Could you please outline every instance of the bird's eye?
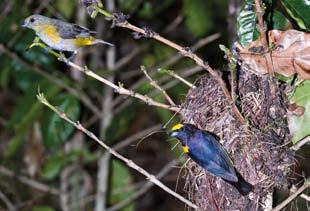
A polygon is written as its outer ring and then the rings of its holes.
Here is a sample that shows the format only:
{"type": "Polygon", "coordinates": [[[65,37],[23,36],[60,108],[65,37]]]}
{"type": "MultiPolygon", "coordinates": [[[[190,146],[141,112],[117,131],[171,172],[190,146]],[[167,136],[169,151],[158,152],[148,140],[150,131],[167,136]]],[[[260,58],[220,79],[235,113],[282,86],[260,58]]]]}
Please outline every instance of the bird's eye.
{"type": "Polygon", "coordinates": [[[33,18],[31,18],[30,21],[32,23],[36,20],[33,18]]]}

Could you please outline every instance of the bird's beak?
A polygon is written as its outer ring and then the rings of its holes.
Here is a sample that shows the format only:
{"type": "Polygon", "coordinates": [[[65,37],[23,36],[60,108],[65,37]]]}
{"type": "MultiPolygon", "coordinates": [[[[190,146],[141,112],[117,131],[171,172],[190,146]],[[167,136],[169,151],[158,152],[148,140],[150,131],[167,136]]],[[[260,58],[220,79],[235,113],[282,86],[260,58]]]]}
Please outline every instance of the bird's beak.
{"type": "Polygon", "coordinates": [[[27,27],[26,21],[25,23],[24,21],[21,25],[21,27],[25,28],[26,27],[27,27]]]}
{"type": "Polygon", "coordinates": [[[177,131],[170,131],[169,130],[168,135],[172,137],[177,137],[178,133],[177,131]]]}

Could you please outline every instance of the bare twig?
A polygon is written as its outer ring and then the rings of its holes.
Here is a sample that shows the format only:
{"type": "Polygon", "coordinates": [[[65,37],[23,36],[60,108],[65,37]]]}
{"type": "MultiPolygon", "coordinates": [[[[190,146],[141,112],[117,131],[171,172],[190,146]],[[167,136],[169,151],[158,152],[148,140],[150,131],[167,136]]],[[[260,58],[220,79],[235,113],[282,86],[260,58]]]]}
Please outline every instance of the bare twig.
{"type": "MultiPolygon", "coordinates": [[[[165,91],[166,90],[172,87],[180,82],[180,80],[176,79],[172,80],[169,79],[172,79],[168,76],[162,76],[158,81],[159,84],[166,81],[170,80],[167,84],[162,85],[162,87],[165,91]]],[[[183,78],[189,77],[191,75],[203,70],[203,68],[199,66],[193,66],[195,67],[188,68],[184,70],[180,71],[180,76],[183,78]]],[[[115,113],[118,113],[128,106],[131,103],[132,99],[127,99],[115,109],[115,113]]],[[[149,93],[147,94],[150,96],[154,96],[154,94],[158,93],[157,90],[153,90],[149,93]]]]}
{"type": "Polygon", "coordinates": [[[15,53],[9,49],[4,45],[0,42],[0,52],[4,53],[12,59],[31,70],[45,78],[53,83],[58,86],[64,89],[76,97],[86,106],[93,112],[97,115],[100,115],[100,111],[91,101],[87,96],[80,91],[73,88],[67,85],[60,79],[52,75],[47,73],[48,71],[43,70],[39,67],[28,63],[21,58],[15,53]]]}
{"type": "Polygon", "coordinates": [[[290,148],[295,151],[299,150],[302,146],[308,143],[310,143],[310,136],[308,136],[306,137],[298,142],[298,143],[295,144],[291,147],[290,148]]]}
{"type": "Polygon", "coordinates": [[[14,172],[8,169],[3,166],[0,166],[0,174],[10,177],[15,178],[22,183],[31,187],[38,190],[45,192],[50,193],[54,195],[59,195],[60,193],[60,191],[59,190],[48,186],[44,184],[30,178],[23,176],[16,175],[14,172]]]}
{"type": "Polygon", "coordinates": [[[256,14],[259,26],[260,38],[264,48],[265,48],[266,51],[268,49],[265,47],[268,47],[267,37],[265,24],[263,19],[264,11],[262,9],[261,0],[255,0],[255,6],[256,14]]]}
{"type": "Polygon", "coordinates": [[[158,69],[158,71],[162,73],[166,73],[175,78],[179,80],[191,88],[196,88],[196,86],[191,83],[180,76],[173,71],[171,70],[162,69],[158,69]]]}
{"type": "Polygon", "coordinates": [[[179,108],[175,106],[171,106],[154,100],[148,96],[147,95],[143,95],[127,89],[122,86],[122,84],[117,85],[110,81],[98,75],[86,67],[82,67],[72,62],[67,60],[64,56],[54,51],[47,48],[45,44],[41,43],[34,43],[29,47],[31,48],[35,46],[39,46],[46,49],[60,60],[65,62],[68,65],[72,67],[77,71],[78,71],[82,72],[91,77],[97,80],[114,89],[114,91],[118,93],[123,95],[127,95],[138,99],[144,102],[148,105],[157,107],[169,110],[175,112],[180,112],[180,108],[179,108]]]}
{"type": "Polygon", "coordinates": [[[108,189],[109,175],[110,162],[111,158],[111,154],[107,152],[103,154],[98,161],[97,183],[96,197],[95,200],[95,211],[101,211],[106,210],[107,202],[108,189]]]}
{"type": "MultiPolygon", "coordinates": [[[[168,68],[179,61],[183,56],[179,54],[175,54],[177,55],[171,57],[162,63],[153,67],[149,68],[149,75],[152,77],[156,74],[158,69],[161,68],[168,68]]],[[[190,47],[192,50],[194,52],[207,44],[211,42],[212,42],[220,37],[220,34],[217,33],[206,37],[197,41],[194,45],[190,47]]],[[[130,89],[134,90],[135,89],[142,85],[145,81],[145,78],[141,78],[128,89],[130,89]]],[[[113,106],[117,106],[122,100],[123,102],[123,97],[121,96],[117,97],[113,100],[113,106]]],[[[128,104],[130,99],[127,99],[126,102],[123,103],[128,104]]]]}
{"type": "Polygon", "coordinates": [[[300,197],[304,199],[308,202],[310,202],[310,196],[309,196],[305,194],[301,194],[300,197]]]}
{"type": "Polygon", "coordinates": [[[139,139],[143,138],[151,133],[160,129],[161,127],[161,125],[159,124],[157,125],[156,125],[141,131],[121,141],[114,146],[113,147],[114,150],[117,151],[129,145],[133,142],[139,139]]]}
{"type": "Polygon", "coordinates": [[[143,66],[141,66],[141,69],[146,76],[150,81],[150,83],[153,87],[157,89],[163,94],[166,99],[170,104],[170,105],[174,106],[176,105],[164,89],[161,88],[155,80],[153,80],[147,72],[145,67],[143,66]]]}
{"type": "Polygon", "coordinates": [[[67,116],[64,112],[60,111],[46,100],[43,94],[38,94],[37,97],[39,101],[48,107],[56,113],[61,118],[66,121],[72,125],[76,128],[84,133],[99,144],[110,153],[117,158],[122,161],[128,166],[133,169],[137,171],[146,177],[153,183],[165,191],[194,209],[198,209],[198,206],[194,204],[169,188],[160,181],[153,175],[149,173],[145,170],[136,164],[131,160],[128,159],[117,152],[111,148],[102,141],[90,131],[86,129],[79,123],[77,123],[73,121],[69,118],[67,116]]]}
{"type": "Polygon", "coordinates": [[[229,91],[227,88],[225,83],[220,74],[209,66],[209,64],[192,52],[190,48],[181,46],[163,37],[149,29],[145,28],[140,28],[128,22],[126,16],[122,14],[119,15],[119,17],[108,12],[100,8],[96,5],[93,5],[93,7],[96,12],[96,14],[91,17],[95,17],[98,12],[99,13],[110,19],[114,22],[114,25],[120,27],[129,29],[137,33],[137,37],[147,37],[152,38],[160,42],[177,50],[180,54],[193,60],[197,63],[196,64],[201,66],[210,73],[211,76],[215,78],[222,90],[228,102],[231,106],[233,112],[240,122],[240,123],[245,124],[245,120],[238,109],[234,103],[229,91]]]}
{"type": "MultiPolygon", "coordinates": [[[[267,49],[269,49],[267,35],[267,30],[266,26],[264,22],[263,15],[264,17],[264,12],[262,8],[262,1],[260,0],[255,0],[255,6],[256,14],[259,26],[260,38],[260,40],[264,48],[264,56],[266,60],[268,68],[268,71],[271,76],[273,76],[274,72],[272,62],[272,57],[270,51],[267,49]]],[[[274,95],[274,90],[272,90],[272,94],[274,95]]],[[[275,88],[273,87],[272,87],[273,89],[275,88]]]]}
{"type": "MultiPolygon", "coordinates": [[[[105,211],[107,207],[108,202],[109,186],[109,178],[111,154],[107,152],[104,152],[98,161],[97,183],[96,194],[95,207],[95,211],[105,211]]],[[[106,131],[110,125],[113,118],[113,107],[112,102],[114,94],[113,89],[109,88],[102,89],[103,95],[101,99],[101,103],[102,113],[104,117],[100,119],[100,138],[105,140],[106,136],[106,131]]],[[[111,70],[112,74],[107,77],[107,80],[114,82],[115,80],[115,72],[116,68],[115,67],[116,53],[117,55],[116,48],[108,47],[106,54],[106,68],[111,70]]],[[[99,21],[98,20],[97,26],[97,30],[101,36],[105,33],[107,29],[106,25],[99,21]]],[[[105,4],[107,8],[111,11],[115,10],[115,0],[105,0],[105,4]]],[[[102,53],[100,52],[96,52],[98,59],[99,59],[102,53]]],[[[96,65],[98,68],[98,60],[95,60],[96,65]]]]}
{"type": "Polygon", "coordinates": [[[279,211],[286,207],[286,206],[300,194],[305,190],[310,187],[310,178],[309,178],[307,179],[306,179],[304,184],[294,193],[291,195],[286,199],[274,208],[272,211],[279,211]]]}
{"type": "MultiPolygon", "coordinates": [[[[122,201],[118,203],[107,209],[107,211],[115,211],[120,210],[132,202],[140,197],[153,187],[154,185],[153,183],[149,181],[144,185],[136,192],[128,197],[122,201]]],[[[179,164],[180,163],[176,160],[172,160],[172,161],[168,163],[165,167],[160,170],[160,171],[156,176],[156,178],[160,179],[164,177],[173,167],[179,164]]]]}
{"type": "MultiPolygon", "coordinates": [[[[8,211],[13,211],[17,210],[13,204],[9,199],[4,193],[0,191],[0,199],[5,205],[8,211]]],[[[1,206],[0,208],[1,210],[1,206]]]]}

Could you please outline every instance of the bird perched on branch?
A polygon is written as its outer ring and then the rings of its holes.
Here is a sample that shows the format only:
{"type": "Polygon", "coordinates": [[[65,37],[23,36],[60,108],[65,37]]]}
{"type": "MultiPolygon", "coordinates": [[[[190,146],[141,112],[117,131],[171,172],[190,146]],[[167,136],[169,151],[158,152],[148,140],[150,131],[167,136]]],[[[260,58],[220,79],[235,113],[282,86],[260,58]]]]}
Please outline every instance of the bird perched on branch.
{"type": "Polygon", "coordinates": [[[97,33],[96,32],[75,24],[68,23],[57,19],[54,19],[40,15],[35,14],[30,16],[24,20],[22,27],[26,27],[34,30],[36,34],[40,39],[51,48],[59,51],[63,51],[74,52],[75,55],[79,49],[85,46],[93,45],[99,43],[106,44],[112,46],[112,44],[104,41],[100,39],[96,39],[93,35],[97,33]]]}
{"type": "Polygon", "coordinates": [[[190,124],[175,124],[169,133],[170,136],[177,138],[181,142],[184,152],[193,160],[199,165],[210,173],[221,178],[228,183],[232,185],[243,195],[247,195],[253,188],[253,186],[244,180],[242,176],[235,169],[232,162],[227,153],[220,143],[218,141],[215,135],[207,131],[201,130],[195,126],[190,124]]]}

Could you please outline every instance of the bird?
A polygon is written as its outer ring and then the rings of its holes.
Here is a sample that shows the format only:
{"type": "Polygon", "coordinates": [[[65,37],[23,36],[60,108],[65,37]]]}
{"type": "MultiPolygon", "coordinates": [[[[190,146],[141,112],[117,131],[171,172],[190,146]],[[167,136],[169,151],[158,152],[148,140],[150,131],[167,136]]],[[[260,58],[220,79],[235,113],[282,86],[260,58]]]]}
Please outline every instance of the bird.
{"type": "Polygon", "coordinates": [[[97,33],[79,25],[66,22],[56,19],[51,18],[37,14],[35,14],[26,18],[23,23],[21,27],[28,28],[34,30],[36,34],[45,44],[52,49],[63,52],[64,51],[73,52],[73,55],[77,54],[78,50],[83,47],[93,45],[99,43],[108,45],[113,47],[113,44],[107,42],[96,38],[93,36],[97,33]]]}
{"type": "Polygon", "coordinates": [[[253,186],[244,179],[238,171],[234,168],[233,163],[228,154],[221,144],[219,142],[217,136],[210,132],[202,130],[191,124],[185,123],[183,124],[179,123],[174,125],[168,133],[169,136],[176,138],[181,142],[184,153],[188,154],[188,156],[200,166],[211,174],[221,178],[226,182],[230,184],[236,188],[243,196],[247,195],[253,190],[253,186]]]}

